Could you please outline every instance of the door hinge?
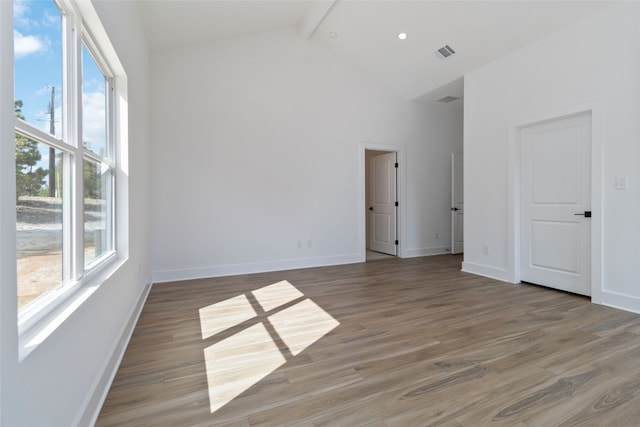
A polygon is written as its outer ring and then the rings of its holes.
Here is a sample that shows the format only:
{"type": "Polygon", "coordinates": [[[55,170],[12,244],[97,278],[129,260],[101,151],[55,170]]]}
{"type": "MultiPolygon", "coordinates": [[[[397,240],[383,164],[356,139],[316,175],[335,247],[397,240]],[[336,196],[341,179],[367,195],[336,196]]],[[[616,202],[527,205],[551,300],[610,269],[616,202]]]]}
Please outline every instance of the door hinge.
{"type": "Polygon", "coordinates": [[[397,240],[395,240],[395,245],[398,245],[399,243],[399,241],[397,240]]]}
{"type": "Polygon", "coordinates": [[[395,166],[396,169],[397,167],[398,169],[399,165],[396,161],[395,166]]]}
{"type": "Polygon", "coordinates": [[[396,208],[397,207],[399,206],[399,205],[397,201],[395,203],[396,208]]]}

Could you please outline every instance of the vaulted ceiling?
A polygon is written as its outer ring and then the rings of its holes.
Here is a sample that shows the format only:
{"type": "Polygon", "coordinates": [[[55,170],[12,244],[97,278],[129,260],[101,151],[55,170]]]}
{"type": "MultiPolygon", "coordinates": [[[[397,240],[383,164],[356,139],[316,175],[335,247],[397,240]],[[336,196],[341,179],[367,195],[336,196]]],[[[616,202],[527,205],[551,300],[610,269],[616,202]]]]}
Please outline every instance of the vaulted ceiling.
{"type": "Polygon", "coordinates": [[[306,37],[333,50],[405,99],[431,102],[444,96],[462,96],[462,76],[469,71],[581,20],[615,3],[611,1],[465,1],[292,0],[288,1],[252,0],[221,1],[217,0],[147,0],[138,3],[145,31],[151,51],[168,50],[191,44],[249,35],[284,28],[296,28],[300,37],[306,37]],[[437,57],[434,51],[447,44],[457,53],[444,60],[437,57]],[[408,35],[404,41],[397,37],[402,31],[408,35]]]}

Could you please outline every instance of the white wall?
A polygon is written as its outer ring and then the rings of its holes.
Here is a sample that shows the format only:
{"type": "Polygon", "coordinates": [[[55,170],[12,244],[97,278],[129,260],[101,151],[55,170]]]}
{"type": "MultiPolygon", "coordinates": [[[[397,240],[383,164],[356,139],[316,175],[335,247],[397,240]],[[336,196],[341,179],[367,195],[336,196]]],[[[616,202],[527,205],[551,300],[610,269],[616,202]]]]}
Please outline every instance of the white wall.
{"type": "MultiPolygon", "coordinates": [[[[22,361],[18,362],[18,352],[15,265],[15,222],[12,226],[7,218],[15,218],[15,199],[11,185],[6,185],[5,174],[0,189],[0,276],[2,283],[0,290],[1,358],[0,373],[1,385],[0,424],[4,426],[55,426],[88,425],[98,409],[121,350],[123,331],[150,278],[147,222],[148,210],[148,53],[134,4],[121,2],[97,2],[96,9],[126,71],[128,78],[129,157],[126,167],[129,185],[130,231],[129,259],[95,292],[78,308],[41,344],[22,361]]],[[[3,58],[0,62],[0,78],[2,82],[2,109],[0,113],[0,132],[3,141],[11,139],[13,114],[11,94],[6,88],[11,87],[9,74],[13,64],[7,65],[3,58]]],[[[12,33],[11,2],[1,1],[0,6],[0,29],[3,53],[12,33]]],[[[13,161],[12,150],[7,151],[8,144],[2,144],[0,159],[3,169],[13,161]]]]}
{"type": "Polygon", "coordinates": [[[594,198],[593,238],[596,263],[594,267],[593,301],[640,312],[640,272],[636,267],[640,261],[637,245],[640,240],[640,227],[637,220],[640,204],[640,22],[640,5],[632,2],[613,8],[474,71],[465,76],[465,123],[464,128],[465,178],[465,270],[510,281],[518,277],[513,254],[514,197],[515,143],[514,130],[516,125],[584,108],[593,108],[594,180],[593,184],[594,198]],[[615,176],[628,176],[628,190],[615,190],[614,181],[615,176]],[[481,248],[488,245],[491,253],[484,255],[481,248]]]}
{"type": "Polygon", "coordinates": [[[445,236],[449,225],[449,154],[461,146],[462,116],[446,108],[425,107],[402,100],[384,91],[362,73],[310,41],[299,37],[294,30],[282,30],[256,36],[194,46],[151,55],[152,157],[152,267],[154,281],[162,281],[328,264],[364,261],[364,235],[360,236],[359,221],[364,219],[362,192],[364,170],[360,170],[361,143],[391,144],[407,148],[406,242],[402,242],[408,256],[441,251],[450,244],[445,236]],[[440,232],[440,241],[430,238],[431,232],[440,232]]]}

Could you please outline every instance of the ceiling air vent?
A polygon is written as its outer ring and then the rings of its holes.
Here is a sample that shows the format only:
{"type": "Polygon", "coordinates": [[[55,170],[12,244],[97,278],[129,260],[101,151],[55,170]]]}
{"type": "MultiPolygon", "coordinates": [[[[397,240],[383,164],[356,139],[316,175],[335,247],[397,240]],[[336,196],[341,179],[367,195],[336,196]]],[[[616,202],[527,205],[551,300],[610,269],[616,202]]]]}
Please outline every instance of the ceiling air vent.
{"type": "Polygon", "coordinates": [[[449,45],[445,45],[445,46],[441,48],[436,51],[436,54],[439,58],[444,59],[454,54],[455,52],[449,45]]]}
{"type": "Polygon", "coordinates": [[[459,99],[458,97],[452,96],[446,96],[442,98],[437,100],[436,102],[448,103],[459,99]]]}

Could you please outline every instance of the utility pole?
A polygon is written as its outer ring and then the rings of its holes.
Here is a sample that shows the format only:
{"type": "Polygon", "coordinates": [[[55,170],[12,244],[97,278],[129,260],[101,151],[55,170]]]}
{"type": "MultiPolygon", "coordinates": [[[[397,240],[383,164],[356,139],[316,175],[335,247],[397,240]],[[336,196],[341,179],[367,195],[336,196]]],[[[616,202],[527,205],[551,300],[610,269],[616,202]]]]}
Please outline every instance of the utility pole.
{"type": "MultiPolygon", "coordinates": [[[[56,197],[55,172],[55,150],[52,146],[49,149],[49,175],[48,179],[49,183],[49,197],[56,197]]],[[[49,104],[50,124],[50,134],[55,136],[55,109],[54,105],[55,93],[55,86],[51,86],[51,99],[49,104]]]]}

